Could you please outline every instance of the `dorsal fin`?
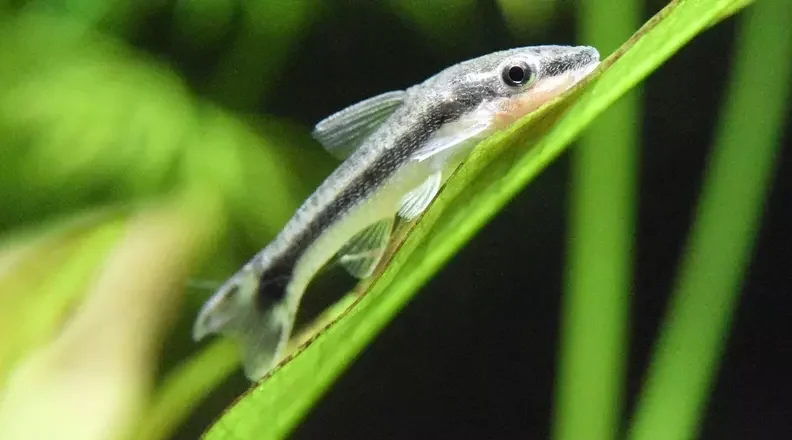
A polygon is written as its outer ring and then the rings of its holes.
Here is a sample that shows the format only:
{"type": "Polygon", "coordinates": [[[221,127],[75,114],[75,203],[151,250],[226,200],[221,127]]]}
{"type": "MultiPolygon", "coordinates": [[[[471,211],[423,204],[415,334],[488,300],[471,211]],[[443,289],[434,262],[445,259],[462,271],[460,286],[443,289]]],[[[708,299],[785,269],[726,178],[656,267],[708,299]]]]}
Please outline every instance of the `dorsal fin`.
{"type": "Polygon", "coordinates": [[[357,149],[367,137],[381,125],[404,101],[406,93],[402,91],[392,91],[365,100],[344,109],[328,117],[317,123],[312,134],[314,138],[320,142],[328,152],[340,159],[344,159],[357,149]]]}

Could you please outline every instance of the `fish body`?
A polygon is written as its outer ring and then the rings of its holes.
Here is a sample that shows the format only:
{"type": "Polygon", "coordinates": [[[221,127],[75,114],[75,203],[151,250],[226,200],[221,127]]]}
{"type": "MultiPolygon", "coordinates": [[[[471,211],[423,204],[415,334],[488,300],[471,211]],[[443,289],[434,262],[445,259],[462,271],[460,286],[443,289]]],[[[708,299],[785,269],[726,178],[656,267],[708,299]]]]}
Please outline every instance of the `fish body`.
{"type": "Polygon", "coordinates": [[[194,338],[198,340],[211,333],[223,333],[237,340],[242,349],[246,374],[253,380],[260,378],[281,358],[288,342],[302,295],[317,272],[335,258],[356,278],[365,278],[372,273],[384,252],[396,217],[412,221],[428,207],[448,175],[469,153],[477,143],[571,87],[595,68],[600,56],[593,47],[535,46],[497,52],[454,65],[421,83],[403,91],[389,92],[358,103],[317,123],[313,135],[326,149],[344,161],[299,208],[276,238],[222,285],[203,307],[194,325],[194,338]]]}

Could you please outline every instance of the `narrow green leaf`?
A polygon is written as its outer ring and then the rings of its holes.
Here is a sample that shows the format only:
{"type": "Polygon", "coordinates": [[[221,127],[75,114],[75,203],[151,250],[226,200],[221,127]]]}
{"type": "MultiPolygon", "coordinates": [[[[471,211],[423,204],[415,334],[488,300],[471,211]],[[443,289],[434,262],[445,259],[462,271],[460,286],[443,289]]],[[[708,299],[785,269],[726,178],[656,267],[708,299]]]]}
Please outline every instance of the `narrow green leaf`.
{"type": "MultiPolygon", "coordinates": [[[[639,90],[634,90],[623,97],[597,119],[586,131],[573,154],[571,200],[566,287],[562,307],[561,344],[555,406],[554,437],[558,439],[580,440],[591,439],[605,440],[615,438],[621,422],[621,401],[627,349],[627,325],[628,299],[631,287],[633,237],[635,212],[637,157],[641,118],[639,90]]],[[[613,50],[639,26],[641,1],[633,0],[588,0],[580,3],[580,40],[605,51],[613,50]]]]}
{"type": "MultiPolygon", "coordinates": [[[[142,419],[142,423],[134,438],[153,440],[168,439],[171,435],[192,411],[198,405],[239,366],[238,352],[230,340],[220,339],[209,344],[168,373],[163,385],[159,387],[150,407],[142,419]]],[[[289,344],[295,347],[307,343],[314,335],[317,329],[321,329],[329,325],[357,299],[352,295],[348,295],[331,306],[314,321],[310,327],[296,336],[289,344]]]]}
{"type": "Polygon", "coordinates": [[[784,0],[760,1],[743,17],[739,31],[736,62],[728,93],[728,100],[721,120],[695,220],[683,258],[666,322],[655,350],[646,385],[639,401],[629,437],[638,440],[676,440],[695,438],[716,375],[745,272],[749,263],[776,157],[781,146],[780,140],[784,119],[789,117],[788,103],[792,73],[792,2],[784,0]]]}
{"type": "Polygon", "coordinates": [[[362,294],[360,301],[348,310],[344,316],[303,347],[303,351],[283,364],[229,409],[205,436],[209,439],[281,438],[288,434],[343,369],[427,280],[490,218],[539,172],[550,164],[590,122],[698,33],[707,27],[719,13],[732,4],[733,0],[683,0],[673,2],[648,23],[613,56],[606,61],[585,87],[517,123],[513,127],[483,143],[448,183],[428,212],[410,229],[407,237],[384,270],[362,294]]]}
{"type": "Polygon", "coordinates": [[[158,389],[152,403],[142,418],[142,423],[134,438],[152,440],[167,439],[193,409],[220,383],[229,376],[239,364],[236,348],[230,340],[218,340],[196,354],[167,375],[165,382],[158,389]]]}

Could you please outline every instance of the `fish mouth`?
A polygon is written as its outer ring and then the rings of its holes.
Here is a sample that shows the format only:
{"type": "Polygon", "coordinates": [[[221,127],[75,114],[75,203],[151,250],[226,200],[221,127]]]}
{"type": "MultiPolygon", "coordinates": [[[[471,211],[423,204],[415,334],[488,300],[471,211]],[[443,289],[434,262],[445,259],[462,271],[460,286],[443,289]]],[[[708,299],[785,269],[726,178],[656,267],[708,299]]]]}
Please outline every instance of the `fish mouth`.
{"type": "Polygon", "coordinates": [[[600,65],[600,61],[598,59],[590,63],[582,68],[577,70],[573,72],[574,82],[575,84],[590,74],[600,65]]]}
{"type": "Polygon", "coordinates": [[[600,54],[596,48],[589,46],[580,46],[576,48],[580,51],[573,57],[580,59],[579,60],[579,67],[567,73],[571,80],[573,85],[586,77],[598,67],[600,63],[600,54]]]}
{"type": "Polygon", "coordinates": [[[597,49],[591,46],[578,46],[582,53],[587,57],[585,65],[598,65],[600,61],[600,55],[597,49]]]}

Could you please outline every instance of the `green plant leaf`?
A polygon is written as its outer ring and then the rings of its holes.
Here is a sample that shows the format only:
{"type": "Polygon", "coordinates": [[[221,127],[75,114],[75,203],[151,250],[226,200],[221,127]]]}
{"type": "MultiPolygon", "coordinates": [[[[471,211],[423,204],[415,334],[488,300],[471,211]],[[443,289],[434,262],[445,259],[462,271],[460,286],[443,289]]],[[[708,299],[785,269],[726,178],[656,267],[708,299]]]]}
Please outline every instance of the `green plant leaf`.
{"type": "Polygon", "coordinates": [[[182,80],[169,69],[108,37],[67,20],[43,14],[21,13],[0,24],[0,185],[6,190],[0,193],[0,228],[14,226],[27,219],[45,217],[98,204],[143,200],[169,191],[184,184],[201,184],[222,194],[231,207],[233,219],[254,237],[271,237],[320,178],[328,173],[333,162],[303,130],[274,119],[241,121],[236,116],[192,95],[182,80]],[[255,192],[250,188],[267,188],[255,192]]]}
{"type": "Polygon", "coordinates": [[[550,164],[591,121],[687,42],[711,24],[736,2],[746,4],[745,0],[682,0],[673,2],[654,17],[632,38],[604,63],[585,85],[481,144],[448,183],[433,205],[420,221],[398,232],[407,236],[384,269],[361,294],[360,300],[327,328],[232,406],[206,434],[207,439],[281,438],[289,433],[343,369],[427,280],[490,218],[538,173],[550,164]]]}
{"type": "MultiPolygon", "coordinates": [[[[237,347],[228,339],[216,339],[206,347],[190,357],[170,371],[154,397],[152,404],[142,419],[140,426],[134,438],[153,440],[168,439],[183,421],[208,394],[228,377],[239,365],[237,347]]],[[[313,329],[321,329],[330,324],[355,301],[354,295],[348,295],[331,306],[314,321],[309,328],[302,331],[289,342],[293,348],[305,343],[314,335],[313,329]]]]}
{"type": "Polygon", "coordinates": [[[230,340],[217,340],[174,368],[166,377],[163,384],[159,386],[151,404],[141,419],[140,425],[133,438],[153,440],[168,439],[174,430],[216,386],[229,376],[239,364],[235,347],[230,340]]]}
{"type": "MultiPolygon", "coordinates": [[[[565,288],[562,297],[561,334],[554,406],[553,437],[558,440],[606,440],[615,438],[621,424],[622,394],[627,357],[629,297],[632,290],[633,256],[637,193],[637,174],[641,127],[641,91],[637,87],[613,105],[588,128],[572,153],[569,219],[567,240],[565,288]]],[[[579,4],[579,39],[604,51],[616,49],[640,23],[640,2],[636,0],[582,0],[579,4]]]]}

